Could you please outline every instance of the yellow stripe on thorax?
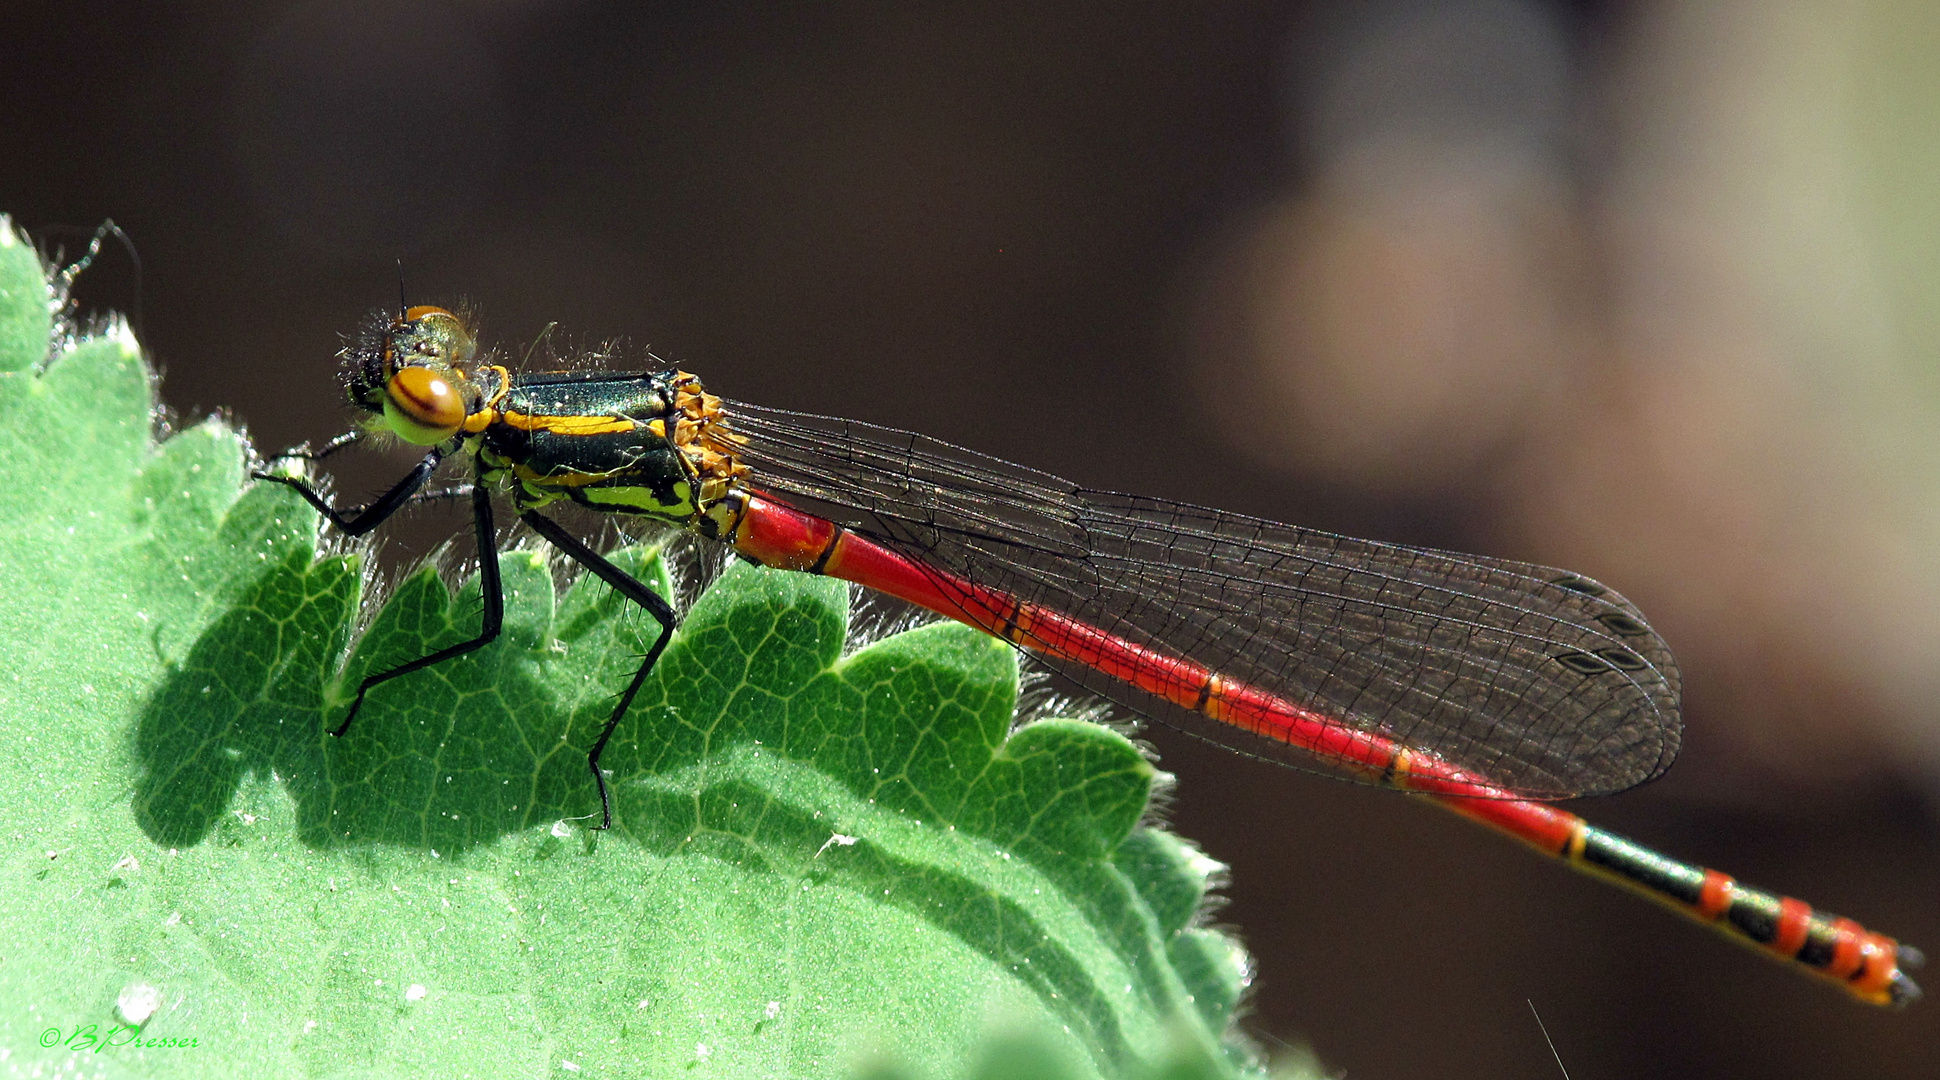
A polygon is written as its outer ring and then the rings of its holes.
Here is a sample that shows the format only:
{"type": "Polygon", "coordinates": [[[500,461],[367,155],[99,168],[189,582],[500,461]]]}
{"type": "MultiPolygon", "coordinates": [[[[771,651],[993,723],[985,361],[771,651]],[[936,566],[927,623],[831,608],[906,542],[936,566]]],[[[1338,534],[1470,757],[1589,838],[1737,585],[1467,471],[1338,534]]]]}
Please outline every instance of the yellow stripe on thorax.
{"type": "Polygon", "coordinates": [[[511,374],[503,367],[496,365],[489,365],[480,370],[494,372],[497,377],[497,388],[490,399],[468,415],[461,429],[467,434],[478,434],[501,419],[497,406],[508,395],[511,385],[511,374]]]}
{"type": "Polygon", "coordinates": [[[580,436],[631,431],[636,425],[633,420],[609,415],[599,416],[565,416],[526,414],[506,410],[499,413],[499,419],[509,426],[520,430],[546,432],[567,436],[580,436]]]}

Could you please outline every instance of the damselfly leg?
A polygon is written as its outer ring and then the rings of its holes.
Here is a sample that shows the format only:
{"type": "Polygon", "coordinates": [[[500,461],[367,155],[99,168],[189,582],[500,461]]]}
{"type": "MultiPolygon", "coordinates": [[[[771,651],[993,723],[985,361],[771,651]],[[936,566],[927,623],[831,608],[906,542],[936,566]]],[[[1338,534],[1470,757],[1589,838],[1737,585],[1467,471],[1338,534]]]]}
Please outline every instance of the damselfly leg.
{"type": "MultiPolygon", "coordinates": [[[[346,735],[370,691],[380,685],[480,649],[497,639],[503,629],[504,601],[490,489],[481,482],[427,492],[419,490],[439,465],[444,453],[435,448],[406,476],[370,505],[340,511],[302,478],[256,471],[254,477],[291,487],[338,528],[352,537],[370,532],[407,504],[468,495],[472,501],[482,600],[481,626],[478,635],[362,679],[344,718],[329,732],[334,738],[346,735]]],[[[655,618],[660,630],[590,749],[587,760],[601,801],[600,830],[612,827],[612,794],[598,763],[608,741],[670,640],[679,618],[670,604],[647,586],[586,546],[552,520],[526,509],[520,519],[557,548],[655,618]]],[[[340,436],[316,456],[322,456],[356,440],[340,436]]],[[[303,454],[286,454],[283,458],[301,458],[303,454]]]]}

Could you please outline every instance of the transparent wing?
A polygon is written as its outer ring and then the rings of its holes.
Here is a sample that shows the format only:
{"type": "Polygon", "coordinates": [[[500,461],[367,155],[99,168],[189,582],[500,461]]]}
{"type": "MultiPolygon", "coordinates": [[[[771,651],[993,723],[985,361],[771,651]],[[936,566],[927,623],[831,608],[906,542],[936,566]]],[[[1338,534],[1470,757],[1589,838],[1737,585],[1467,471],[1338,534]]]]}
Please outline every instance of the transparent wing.
{"type": "MultiPolygon", "coordinates": [[[[1680,747],[1679,674],[1667,646],[1628,601],[1586,577],[1525,563],[1361,540],[1160,499],[1082,489],[1064,480],[915,434],[851,421],[727,403],[727,418],[757,488],[860,532],[939,572],[938,583],[960,590],[953,580],[1001,591],[1151,649],[1186,658],[1306,708],[1441,757],[1523,798],[1556,799],[1622,790],[1663,773],[1680,747]]],[[[1076,661],[1040,655],[1049,667],[1108,700],[1231,749],[1300,767],[1361,780],[1319,754],[1210,719],[1076,661]]]]}

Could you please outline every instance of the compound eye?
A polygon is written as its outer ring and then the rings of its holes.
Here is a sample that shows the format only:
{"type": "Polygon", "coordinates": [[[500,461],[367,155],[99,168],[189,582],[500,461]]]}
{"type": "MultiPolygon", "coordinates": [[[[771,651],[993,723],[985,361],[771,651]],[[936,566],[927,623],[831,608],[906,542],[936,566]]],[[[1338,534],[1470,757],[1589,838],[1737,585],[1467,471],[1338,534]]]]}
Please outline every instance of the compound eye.
{"type": "Polygon", "coordinates": [[[413,321],[418,327],[416,347],[421,354],[453,365],[464,365],[472,360],[475,349],[475,342],[469,329],[457,315],[444,308],[427,308],[412,309],[418,313],[413,321]]]}
{"type": "Polygon", "coordinates": [[[384,414],[387,425],[401,438],[412,444],[429,446],[443,442],[456,434],[466,418],[466,408],[462,396],[448,377],[420,365],[400,368],[387,382],[384,400],[384,414]]]}
{"type": "Polygon", "coordinates": [[[401,367],[416,364],[437,364],[464,366],[473,360],[477,348],[472,333],[459,316],[446,309],[433,306],[421,306],[408,309],[391,327],[385,342],[387,364],[401,367]]]}

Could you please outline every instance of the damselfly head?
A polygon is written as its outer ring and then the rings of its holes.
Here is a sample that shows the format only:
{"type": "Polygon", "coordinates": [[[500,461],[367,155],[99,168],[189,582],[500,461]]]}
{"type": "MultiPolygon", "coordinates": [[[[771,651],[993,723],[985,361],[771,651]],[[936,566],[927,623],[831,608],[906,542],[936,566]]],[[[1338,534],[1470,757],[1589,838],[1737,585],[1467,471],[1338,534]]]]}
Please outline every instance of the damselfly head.
{"type": "Polygon", "coordinates": [[[428,446],[442,442],[456,434],[480,396],[467,372],[476,355],[476,339],[463,317],[445,308],[419,305],[394,316],[380,316],[344,353],[346,386],[353,404],[383,416],[387,427],[406,442],[428,446]]]}

